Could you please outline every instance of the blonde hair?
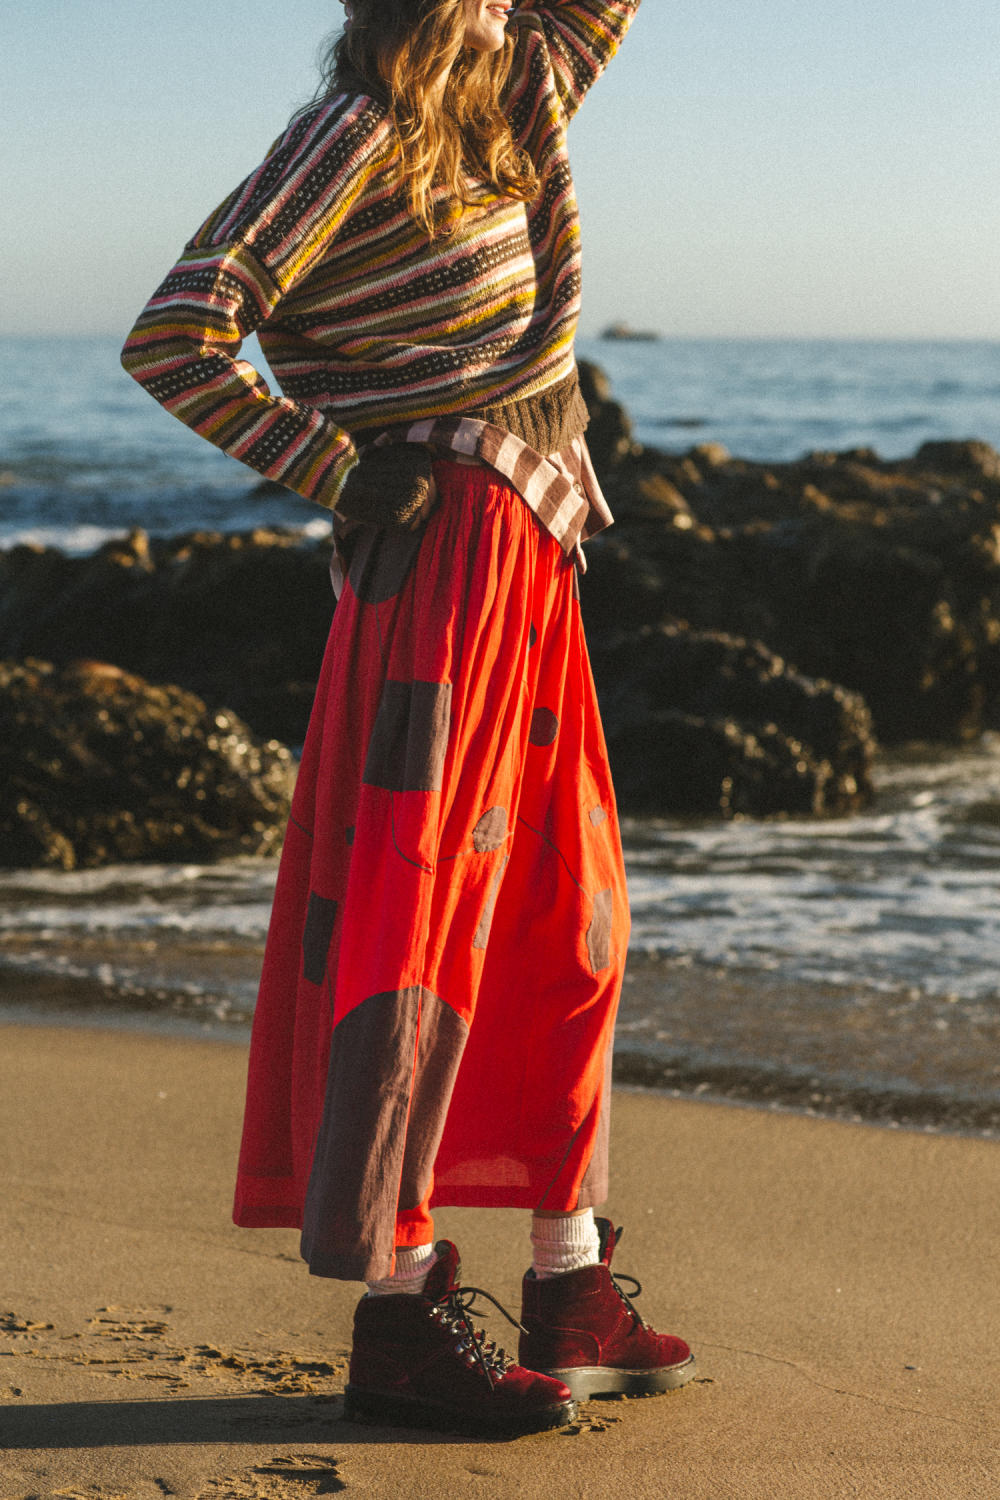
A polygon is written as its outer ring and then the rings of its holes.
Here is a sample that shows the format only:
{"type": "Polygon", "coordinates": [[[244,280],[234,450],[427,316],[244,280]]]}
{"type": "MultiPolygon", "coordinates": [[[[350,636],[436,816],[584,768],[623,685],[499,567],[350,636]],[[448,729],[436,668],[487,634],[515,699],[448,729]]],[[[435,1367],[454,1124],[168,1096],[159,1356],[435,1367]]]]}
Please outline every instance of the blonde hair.
{"type": "Polygon", "coordinates": [[[514,44],[510,36],[495,53],[464,47],[465,0],[352,0],[349,26],[325,48],[318,99],[329,97],[353,76],[385,95],[400,147],[399,181],[405,183],[411,214],[430,236],[451,231],[463,214],[478,201],[467,179],[488,184],[499,194],[528,201],[539,191],[539,180],[528,154],[516,148],[500,102],[511,64],[514,44]],[[445,202],[435,206],[432,193],[441,186],[447,190],[445,202]],[[442,99],[439,85],[443,72],[447,73],[442,99]]]}

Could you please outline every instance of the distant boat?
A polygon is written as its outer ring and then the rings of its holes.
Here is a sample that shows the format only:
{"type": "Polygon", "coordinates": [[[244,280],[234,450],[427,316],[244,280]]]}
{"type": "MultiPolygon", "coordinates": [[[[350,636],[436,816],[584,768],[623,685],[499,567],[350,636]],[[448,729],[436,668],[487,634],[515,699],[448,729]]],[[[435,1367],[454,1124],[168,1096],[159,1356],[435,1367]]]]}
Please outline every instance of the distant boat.
{"type": "Polygon", "coordinates": [[[599,336],[602,340],[617,341],[656,341],[661,337],[657,331],[633,329],[629,324],[623,322],[615,322],[602,330],[599,336]]]}

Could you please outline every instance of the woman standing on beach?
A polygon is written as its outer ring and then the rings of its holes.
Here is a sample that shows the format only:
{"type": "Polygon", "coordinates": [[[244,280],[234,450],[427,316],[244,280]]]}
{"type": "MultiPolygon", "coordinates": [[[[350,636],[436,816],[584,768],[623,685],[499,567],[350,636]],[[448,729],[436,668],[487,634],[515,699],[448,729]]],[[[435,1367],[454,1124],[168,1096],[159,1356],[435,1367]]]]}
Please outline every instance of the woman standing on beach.
{"type": "Polygon", "coordinates": [[[592,1209],[606,1197],[610,1048],[628,934],[627,899],[613,794],[575,594],[580,542],[611,521],[588,459],[573,346],[580,292],[578,220],[566,149],[566,124],[630,27],[637,0],[417,0],[352,0],[317,102],[295,118],[263,163],[201,227],[136,324],[122,357],[128,371],[174,414],[244,463],[334,510],[341,590],[315,702],[282,857],[253,1035],[235,1217],[242,1226],[302,1226],[302,1252],[313,1274],[368,1282],[355,1317],[347,1415],[515,1432],[565,1424],[579,1396],[671,1389],[694,1373],[688,1346],[645,1326],[609,1270],[616,1234],[592,1209]],[[474,1328],[454,1246],[433,1239],[432,1204],[529,1208],[534,1262],[525,1276],[519,1365],[474,1328]],[[237,352],[255,329],[283,393],[277,398],[237,352]]]}

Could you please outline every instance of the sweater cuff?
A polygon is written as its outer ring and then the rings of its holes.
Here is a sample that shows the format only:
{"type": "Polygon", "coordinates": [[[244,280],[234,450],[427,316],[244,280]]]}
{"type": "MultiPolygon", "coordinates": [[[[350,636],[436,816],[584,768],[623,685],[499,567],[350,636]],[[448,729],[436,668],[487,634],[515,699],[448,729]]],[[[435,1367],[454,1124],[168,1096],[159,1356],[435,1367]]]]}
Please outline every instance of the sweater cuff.
{"type": "Polygon", "coordinates": [[[424,446],[407,443],[396,443],[369,449],[348,475],[335,504],[336,513],[345,520],[384,529],[409,527],[433,493],[432,455],[424,446]]]}

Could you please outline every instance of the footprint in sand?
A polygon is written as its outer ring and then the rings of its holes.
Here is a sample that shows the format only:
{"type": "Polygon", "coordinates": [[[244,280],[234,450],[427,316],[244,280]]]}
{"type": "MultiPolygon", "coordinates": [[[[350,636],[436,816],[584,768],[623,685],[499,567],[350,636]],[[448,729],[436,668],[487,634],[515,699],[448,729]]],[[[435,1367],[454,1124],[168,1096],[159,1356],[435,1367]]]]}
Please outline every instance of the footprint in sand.
{"type": "Polygon", "coordinates": [[[240,1474],[221,1477],[213,1480],[197,1494],[196,1500],[296,1500],[300,1497],[329,1495],[345,1491],[348,1486],[339,1478],[337,1461],[322,1455],[307,1454],[280,1454],[240,1474]]]}
{"type": "Polygon", "coordinates": [[[14,1335],[37,1335],[44,1332],[53,1330],[53,1324],[22,1317],[10,1310],[0,1314],[0,1332],[4,1332],[14,1335]]]}
{"type": "Polygon", "coordinates": [[[169,1305],[161,1305],[151,1308],[130,1308],[112,1304],[97,1309],[95,1316],[87,1320],[89,1329],[94,1335],[113,1340],[144,1340],[161,1338],[170,1328],[160,1315],[173,1311],[169,1305]]]}

